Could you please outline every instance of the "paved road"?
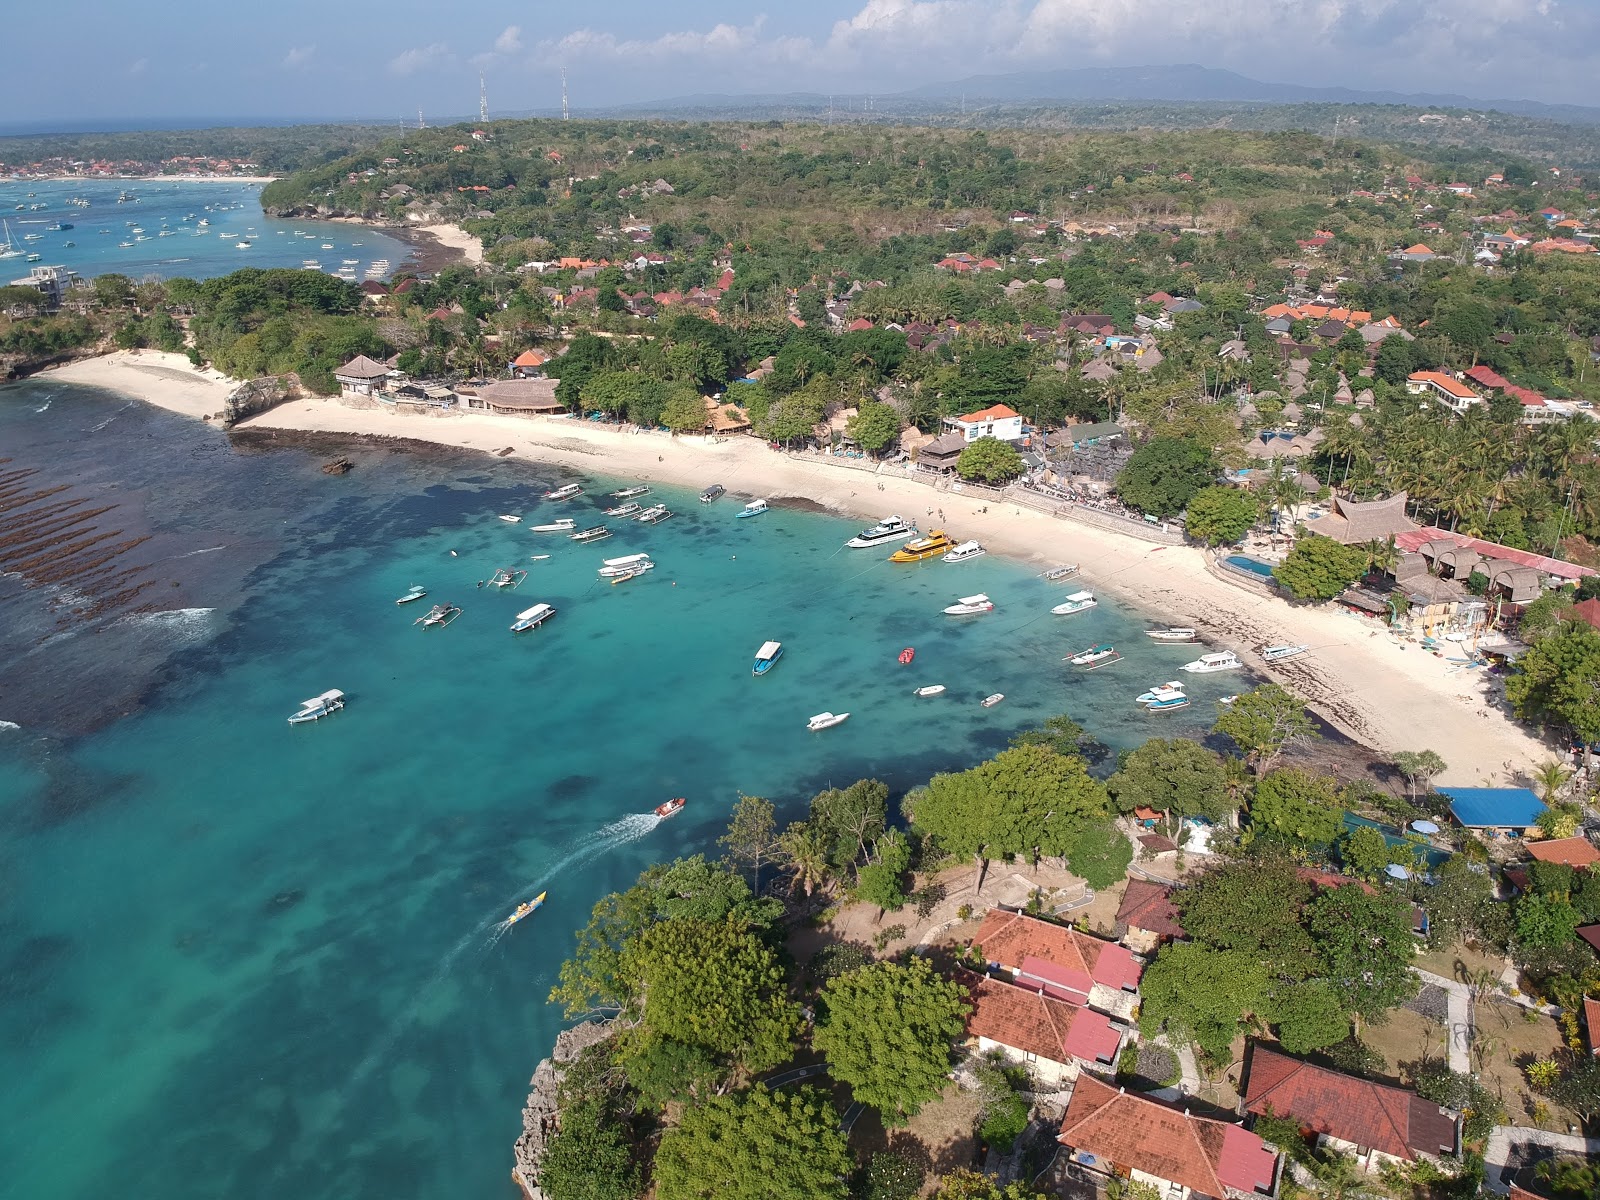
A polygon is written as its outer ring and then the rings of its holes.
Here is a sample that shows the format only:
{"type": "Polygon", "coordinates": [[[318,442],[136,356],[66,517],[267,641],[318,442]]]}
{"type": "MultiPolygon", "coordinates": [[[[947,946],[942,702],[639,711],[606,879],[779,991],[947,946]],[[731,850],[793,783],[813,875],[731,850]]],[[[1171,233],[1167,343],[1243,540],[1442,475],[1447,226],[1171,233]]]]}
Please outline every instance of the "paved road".
{"type": "Polygon", "coordinates": [[[1462,1073],[1470,1073],[1470,1049],[1472,1037],[1470,990],[1465,984],[1413,967],[1414,972],[1424,983],[1440,987],[1447,993],[1447,1050],[1448,1064],[1451,1070],[1462,1073]]]}

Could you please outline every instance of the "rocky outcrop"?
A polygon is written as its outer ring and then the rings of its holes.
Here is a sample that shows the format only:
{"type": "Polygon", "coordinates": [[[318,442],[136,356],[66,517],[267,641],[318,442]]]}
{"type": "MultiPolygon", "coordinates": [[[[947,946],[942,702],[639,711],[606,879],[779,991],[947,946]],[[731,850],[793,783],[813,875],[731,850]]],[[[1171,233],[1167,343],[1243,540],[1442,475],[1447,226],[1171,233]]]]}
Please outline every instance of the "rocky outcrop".
{"type": "Polygon", "coordinates": [[[530,1200],[543,1200],[543,1194],[534,1182],[548,1142],[558,1126],[558,1093],[565,1066],[573,1061],[585,1050],[612,1035],[612,1022],[590,1021],[564,1031],[556,1038],[551,1056],[538,1064],[530,1082],[530,1092],[523,1111],[523,1131],[514,1145],[513,1179],[530,1200]]]}
{"type": "Polygon", "coordinates": [[[223,428],[227,428],[248,417],[261,413],[298,394],[298,386],[292,377],[265,377],[244,382],[228,396],[221,416],[223,428]]]}

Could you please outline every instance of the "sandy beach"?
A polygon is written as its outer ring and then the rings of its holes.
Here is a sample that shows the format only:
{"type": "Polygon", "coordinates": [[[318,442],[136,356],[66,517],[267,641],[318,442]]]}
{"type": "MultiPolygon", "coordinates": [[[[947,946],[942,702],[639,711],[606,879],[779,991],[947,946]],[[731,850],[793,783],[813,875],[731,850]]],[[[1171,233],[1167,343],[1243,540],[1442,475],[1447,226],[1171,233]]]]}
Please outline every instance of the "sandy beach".
{"type": "Polygon", "coordinates": [[[431,235],[440,245],[459,252],[466,261],[475,264],[484,262],[484,250],[481,240],[453,224],[434,224],[418,227],[421,232],[431,235]]]}
{"type": "MultiPolygon", "coordinates": [[[[307,399],[284,404],[243,424],[240,428],[400,438],[489,452],[511,447],[515,457],[690,487],[720,482],[736,495],[801,498],[865,520],[896,512],[924,526],[941,525],[956,539],[980,539],[990,550],[1044,567],[1081,563],[1081,586],[1118,596],[1157,620],[1196,626],[1211,646],[1235,649],[1254,669],[1289,686],[1337,730],[1381,752],[1432,748],[1447,761],[1444,783],[1498,785],[1525,781],[1527,771],[1554,751],[1509,718],[1500,706],[1498,686],[1481,670],[1464,671],[1394,636],[1378,622],[1329,606],[1297,606],[1234,585],[1211,574],[1203,552],[1186,546],[1166,547],[1000,502],[931,488],[911,479],[842,468],[817,459],[775,453],[757,439],[684,437],[598,427],[587,422],[483,415],[434,417],[350,407],[335,400],[307,399]],[[1311,653],[1268,667],[1253,652],[1264,643],[1305,642],[1311,653]]],[[[233,382],[195,369],[180,355],[134,350],[73,363],[41,376],[104,387],[195,417],[218,412],[233,382]]],[[[1161,681],[1130,676],[1130,686],[1161,681]]]]}

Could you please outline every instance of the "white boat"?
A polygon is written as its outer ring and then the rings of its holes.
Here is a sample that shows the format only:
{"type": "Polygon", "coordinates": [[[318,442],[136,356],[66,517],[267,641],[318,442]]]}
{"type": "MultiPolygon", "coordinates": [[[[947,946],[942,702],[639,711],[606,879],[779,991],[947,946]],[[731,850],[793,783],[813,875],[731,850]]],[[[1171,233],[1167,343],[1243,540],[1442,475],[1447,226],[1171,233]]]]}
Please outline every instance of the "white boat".
{"type": "Polygon", "coordinates": [[[546,492],[543,498],[554,501],[563,501],[581,495],[583,490],[579,484],[568,484],[546,492]]]}
{"type": "Polygon", "coordinates": [[[915,525],[909,524],[897,515],[891,515],[879,521],[875,526],[864,530],[845,544],[849,548],[868,548],[891,542],[903,542],[918,534],[915,525]]]}
{"type": "Polygon", "coordinates": [[[250,249],[252,244],[248,241],[240,241],[236,243],[236,248],[241,249],[250,249]]]}
{"type": "Polygon", "coordinates": [[[708,504],[713,502],[724,494],[726,489],[722,484],[713,484],[708,487],[700,494],[699,498],[702,503],[708,504]]]}
{"type": "Polygon", "coordinates": [[[850,713],[835,714],[831,712],[824,712],[812,716],[808,721],[807,728],[811,731],[818,731],[838,725],[849,719],[850,713]]]}
{"type": "Polygon", "coordinates": [[[981,593],[970,596],[958,598],[958,602],[943,609],[944,615],[966,615],[992,611],[995,606],[992,600],[986,595],[981,593]]]}
{"type": "Polygon", "coordinates": [[[1226,706],[1231,705],[1236,702],[1240,697],[1236,694],[1231,694],[1218,697],[1217,704],[1226,706]]]}
{"type": "Polygon", "coordinates": [[[1053,607],[1051,611],[1053,615],[1067,615],[1087,610],[1097,606],[1097,601],[1091,592],[1085,591],[1080,591],[1067,596],[1063,603],[1053,607]]]}
{"type": "Polygon", "coordinates": [[[988,696],[980,702],[982,707],[990,708],[995,706],[1004,700],[1004,694],[1000,693],[995,693],[988,696]]]}
{"type": "Polygon", "coordinates": [[[1268,662],[1276,662],[1299,655],[1308,651],[1309,647],[1303,644],[1282,644],[1265,646],[1260,650],[1261,657],[1268,662]]]}
{"type": "Polygon", "coordinates": [[[768,673],[782,656],[783,650],[781,642],[773,641],[766,641],[759,648],[755,657],[752,670],[753,675],[758,676],[768,673]]]}
{"type": "Polygon", "coordinates": [[[647,563],[654,566],[649,553],[639,553],[611,559],[603,560],[603,564],[599,571],[600,577],[606,577],[640,567],[647,563]]]}
{"type": "Polygon", "coordinates": [[[345,694],[337,689],[332,689],[319,695],[303,701],[299,710],[288,717],[288,723],[295,724],[313,722],[342,709],[345,704],[345,694]]]}
{"type": "Polygon", "coordinates": [[[625,500],[647,494],[652,490],[647,486],[639,485],[618,490],[610,494],[611,498],[625,500]]]}
{"type": "Polygon", "coordinates": [[[523,632],[537,627],[556,613],[556,609],[551,604],[540,602],[518,613],[515,620],[510,627],[512,632],[523,632]]]}
{"type": "Polygon", "coordinates": [[[613,580],[636,577],[656,568],[657,564],[645,557],[644,559],[625,566],[603,567],[598,570],[599,577],[613,580]]]}
{"type": "Polygon", "coordinates": [[[606,539],[611,536],[609,529],[603,525],[586,529],[569,535],[569,539],[576,542],[585,543],[606,539]]]}
{"type": "Polygon", "coordinates": [[[955,563],[982,556],[986,554],[985,548],[978,541],[967,541],[958,544],[949,552],[942,557],[942,561],[949,563],[955,563]]]}
{"type": "Polygon", "coordinates": [[[1196,629],[1189,627],[1161,627],[1144,630],[1146,636],[1157,641],[1179,643],[1196,641],[1198,635],[1196,629]]]}
{"type": "Polygon", "coordinates": [[[326,250],[330,250],[334,249],[334,245],[330,243],[320,243],[320,249],[326,250]]]}
{"type": "Polygon", "coordinates": [[[519,515],[507,514],[500,514],[498,518],[504,522],[515,524],[521,522],[521,518],[519,515]]]}
{"type": "Polygon", "coordinates": [[[434,606],[426,616],[417,619],[414,623],[428,628],[445,627],[463,612],[461,608],[452,604],[446,603],[434,606]]]}
{"type": "Polygon", "coordinates": [[[1225,650],[1218,652],[1204,654],[1199,658],[1183,665],[1180,669],[1192,673],[1213,673],[1243,668],[1243,664],[1234,652],[1225,650]]]}
{"type": "Polygon", "coordinates": [[[575,528],[575,519],[559,519],[552,522],[530,527],[530,532],[569,532],[575,528]]]}
{"type": "Polygon", "coordinates": [[[1136,697],[1136,703],[1143,704],[1154,704],[1184,696],[1184,686],[1181,681],[1174,680],[1163,684],[1155,685],[1145,692],[1136,697]]]}
{"type": "Polygon", "coordinates": [[[1098,644],[1082,651],[1069,655],[1066,659],[1071,665],[1088,667],[1092,669],[1109,664],[1120,659],[1121,656],[1111,644],[1098,644]]]}
{"type": "Polygon", "coordinates": [[[737,516],[741,518],[755,517],[768,511],[768,502],[762,498],[757,500],[747,503],[737,516]]]}
{"type": "Polygon", "coordinates": [[[636,502],[626,502],[603,511],[605,516],[612,517],[631,517],[644,510],[642,506],[636,502]]]}
{"type": "Polygon", "coordinates": [[[396,605],[402,605],[413,602],[425,597],[427,593],[426,589],[420,585],[412,585],[408,592],[404,595],[396,600],[396,605]]]}
{"type": "Polygon", "coordinates": [[[492,587],[516,589],[527,576],[527,570],[502,568],[495,571],[488,583],[492,587]]]}
{"type": "Polygon", "coordinates": [[[946,690],[945,685],[930,685],[914,689],[914,695],[920,697],[929,697],[943,694],[946,690]]]}
{"type": "Polygon", "coordinates": [[[548,559],[552,556],[548,554],[540,554],[536,555],[530,556],[529,561],[543,561],[548,559]]]}
{"type": "Polygon", "coordinates": [[[669,518],[674,514],[664,505],[655,505],[638,514],[635,519],[641,522],[654,524],[669,518]]]}

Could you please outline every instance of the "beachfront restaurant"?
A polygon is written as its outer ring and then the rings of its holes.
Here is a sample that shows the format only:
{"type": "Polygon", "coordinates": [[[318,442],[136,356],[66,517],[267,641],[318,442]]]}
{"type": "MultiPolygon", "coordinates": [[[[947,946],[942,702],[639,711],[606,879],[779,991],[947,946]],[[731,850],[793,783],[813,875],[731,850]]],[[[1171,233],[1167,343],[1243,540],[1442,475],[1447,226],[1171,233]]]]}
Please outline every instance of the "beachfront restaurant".
{"type": "Polygon", "coordinates": [[[1545,807],[1534,792],[1527,788],[1446,787],[1437,789],[1449,802],[1452,817],[1465,828],[1486,838],[1519,838],[1534,825],[1545,807]]]}

